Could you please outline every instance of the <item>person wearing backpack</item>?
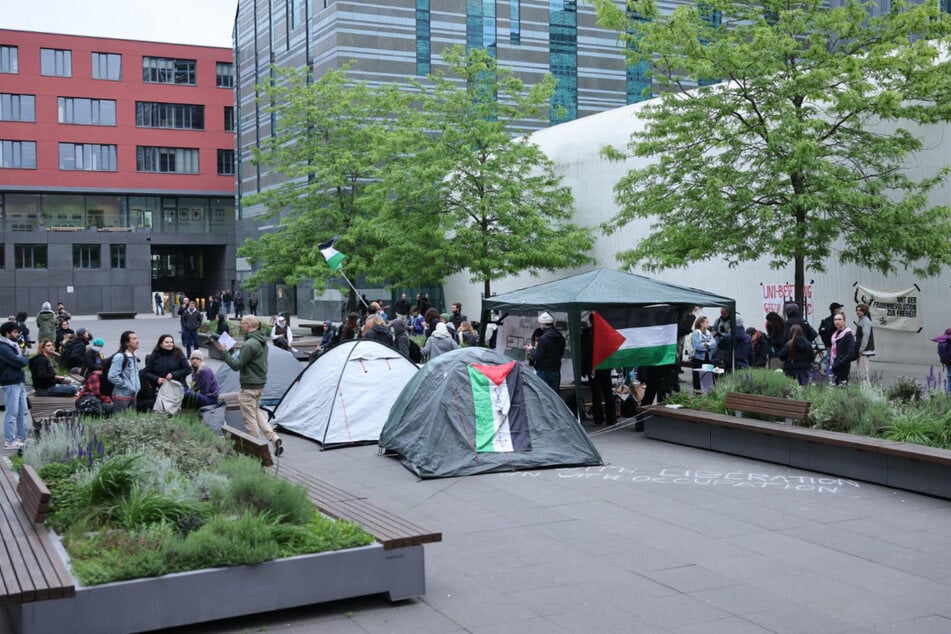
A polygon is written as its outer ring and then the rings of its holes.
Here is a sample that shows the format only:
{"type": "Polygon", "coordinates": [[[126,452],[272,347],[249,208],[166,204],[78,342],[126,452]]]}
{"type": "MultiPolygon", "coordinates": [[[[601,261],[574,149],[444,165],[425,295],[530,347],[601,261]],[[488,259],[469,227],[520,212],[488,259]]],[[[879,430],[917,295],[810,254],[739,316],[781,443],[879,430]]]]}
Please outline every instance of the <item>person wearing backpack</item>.
{"type": "Polygon", "coordinates": [[[135,353],[139,345],[139,339],[134,331],[124,331],[120,337],[120,346],[118,351],[110,358],[108,370],[103,369],[107,379],[100,387],[100,391],[105,394],[109,389],[106,384],[111,384],[111,393],[106,395],[111,397],[113,404],[113,413],[135,406],[136,396],[141,387],[140,380],[139,365],[135,353]]]}
{"type": "Polygon", "coordinates": [[[946,380],[946,393],[951,396],[951,328],[947,328],[943,334],[931,339],[937,343],[937,351],[939,359],[945,370],[946,380]]]}

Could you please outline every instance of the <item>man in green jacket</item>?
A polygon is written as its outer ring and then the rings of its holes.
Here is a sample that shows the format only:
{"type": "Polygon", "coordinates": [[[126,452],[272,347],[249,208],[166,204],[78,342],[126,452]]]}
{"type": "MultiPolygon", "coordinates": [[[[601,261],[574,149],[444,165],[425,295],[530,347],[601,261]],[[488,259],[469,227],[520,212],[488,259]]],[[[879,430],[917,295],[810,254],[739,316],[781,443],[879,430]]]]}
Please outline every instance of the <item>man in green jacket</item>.
{"type": "MultiPolygon", "coordinates": [[[[226,353],[224,360],[229,366],[240,373],[240,389],[238,398],[246,430],[253,436],[264,435],[266,439],[274,444],[274,455],[279,456],[283,454],[283,446],[281,438],[275,433],[268,420],[267,414],[261,410],[260,403],[263,390],[267,380],[268,364],[267,336],[260,329],[260,320],[255,315],[248,315],[241,319],[240,326],[245,335],[244,343],[236,357],[226,353]]],[[[217,345],[220,350],[225,351],[224,345],[219,342],[217,345]]]]}

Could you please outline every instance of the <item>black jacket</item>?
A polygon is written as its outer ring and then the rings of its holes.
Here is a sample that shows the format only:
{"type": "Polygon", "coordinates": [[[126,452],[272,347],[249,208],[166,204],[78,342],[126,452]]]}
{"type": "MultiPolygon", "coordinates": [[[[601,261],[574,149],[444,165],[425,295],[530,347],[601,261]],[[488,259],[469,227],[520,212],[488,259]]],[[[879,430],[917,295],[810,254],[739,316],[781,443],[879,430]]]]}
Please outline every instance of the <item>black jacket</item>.
{"type": "Polygon", "coordinates": [[[813,362],[815,353],[812,344],[804,337],[797,337],[793,342],[793,346],[791,351],[788,342],[780,352],[779,356],[783,363],[784,372],[788,374],[793,374],[810,370],[813,362]]]}
{"type": "Polygon", "coordinates": [[[11,385],[24,383],[25,379],[25,374],[23,369],[28,363],[27,358],[19,353],[19,349],[4,342],[0,342],[0,385],[11,385]]]}
{"type": "Polygon", "coordinates": [[[144,375],[147,380],[156,385],[158,378],[165,378],[170,372],[174,380],[184,382],[191,369],[187,360],[180,350],[172,350],[170,353],[163,350],[150,354],[145,365],[144,371],[144,375]],[[176,356],[177,351],[180,356],[176,356]]]}
{"type": "Polygon", "coordinates": [[[29,360],[29,365],[33,381],[33,385],[36,390],[46,390],[56,384],[56,376],[54,368],[48,358],[41,354],[37,354],[29,360]]]}
{"type": "Polygon", "coordinates": [[[565,350],[566,344],[564,337],[556,327],[549,327],[544,329],[543,333],[539,338],[535,348],[528,354],[533,362],[535,371],[560,372],[561,368],[561,361],[565,350]]]}

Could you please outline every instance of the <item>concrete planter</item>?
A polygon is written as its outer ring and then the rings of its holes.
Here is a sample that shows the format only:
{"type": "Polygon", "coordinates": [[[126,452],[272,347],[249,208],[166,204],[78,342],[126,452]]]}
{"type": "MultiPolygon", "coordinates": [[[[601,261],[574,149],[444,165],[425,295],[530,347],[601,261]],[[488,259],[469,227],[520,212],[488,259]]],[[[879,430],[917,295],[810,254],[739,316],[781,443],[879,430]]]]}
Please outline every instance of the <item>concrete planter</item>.
{"type": "Polygon", "coordinates": [[[69,632],[73,634],[118,634],[173,627],[372,594],[386,593],[392,601],[421,596],[425,593],[424,558],[422,545],[385,551],[380,544],[271,561],[251,566],[209,569],[86,587],[77,584],[75,597],[7,606],[15,630],[27,634],[47,634],[51,632],[69,632]]]}
{"type": "Polygon", "coordinates": [[[645,437],[850,478],[943,498],[951,500],[951,451],[842,433],[818,430],[686,409],[673,409],[658,405],[650,410],[651,415],[645,421],[645,437]]]}

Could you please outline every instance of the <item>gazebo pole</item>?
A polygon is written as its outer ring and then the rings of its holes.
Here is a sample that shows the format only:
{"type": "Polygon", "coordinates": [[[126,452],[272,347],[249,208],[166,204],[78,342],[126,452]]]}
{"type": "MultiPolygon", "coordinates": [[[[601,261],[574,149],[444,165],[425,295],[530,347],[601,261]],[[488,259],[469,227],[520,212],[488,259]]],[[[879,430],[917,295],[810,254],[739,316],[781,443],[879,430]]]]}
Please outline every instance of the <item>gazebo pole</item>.
{"type": "Polygon", "coordinates": [[[567,310],[568,314],[569,338],[571,354],[574,383],[574,388],[576,403],[576,416],[580,424],[584,414],[581,381],[580,310],[575,309],[567,310]]]}

